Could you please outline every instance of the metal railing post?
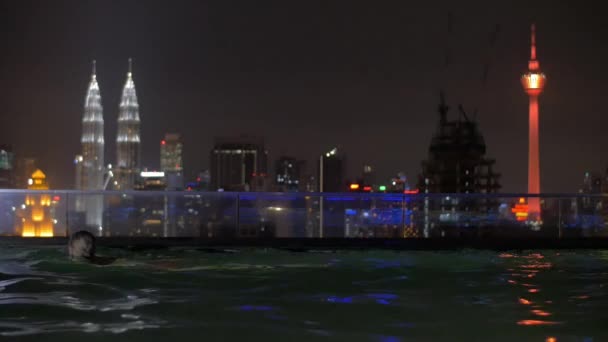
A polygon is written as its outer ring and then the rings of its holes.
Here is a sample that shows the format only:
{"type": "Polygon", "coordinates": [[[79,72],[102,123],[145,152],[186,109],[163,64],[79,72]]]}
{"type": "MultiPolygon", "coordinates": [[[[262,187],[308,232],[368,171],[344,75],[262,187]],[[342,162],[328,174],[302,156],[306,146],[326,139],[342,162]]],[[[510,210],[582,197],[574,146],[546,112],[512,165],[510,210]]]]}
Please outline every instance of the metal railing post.
{"type": "Polygon", "coordinates": [[[401,205],[402,209],[402,237],[405,237],[405,233],[407,228],[406,225],[406,216],[407,212],[406,203],[406,198],[405,194],[402,194],[402,201],[401,205]]]}
{"type": "Polygon", "coordinates": [[[238,235],[240,224],[240,192],[238,192],[236,196],[236,231],[238,237],[238,235]]]}
{"type": "Polygon", "coordinates": [[[558,238],[562,239],[562,207],[561,202],[562,204],[562,199],[560,198],[558,198],[558,238]]]}
{"type": "Polygon", "coordinates": [[[65,205],[65,236],[68,237],[69,237],[69,208],[70,204],[69,199],[69,193],[66,192],[65,195],[66,204],[65,205]]]}

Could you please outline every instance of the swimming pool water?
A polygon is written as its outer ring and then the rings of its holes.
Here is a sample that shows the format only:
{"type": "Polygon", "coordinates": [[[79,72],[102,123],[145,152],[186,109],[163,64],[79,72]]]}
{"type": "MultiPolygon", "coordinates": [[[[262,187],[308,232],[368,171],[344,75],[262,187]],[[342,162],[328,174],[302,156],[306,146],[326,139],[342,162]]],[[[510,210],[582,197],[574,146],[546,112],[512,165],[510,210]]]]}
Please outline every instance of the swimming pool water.
{"type": "Polygon", "coordinates": [[[441,252],[346,251],[297,253],[277,250],[243,249],[227,253],[218,253],[184,248],[133,252],[119,249],[107,249],[99,252],[120,258],[111,266],[96,266],[68,260],[63,247],[1,247],[0,252],[0,339],[63,341],[309,341],[576,341],[608,341],[608,330],[605,326],[608,315],[608,251],[533,251],[515,252],[465,251],[441,252]]]}

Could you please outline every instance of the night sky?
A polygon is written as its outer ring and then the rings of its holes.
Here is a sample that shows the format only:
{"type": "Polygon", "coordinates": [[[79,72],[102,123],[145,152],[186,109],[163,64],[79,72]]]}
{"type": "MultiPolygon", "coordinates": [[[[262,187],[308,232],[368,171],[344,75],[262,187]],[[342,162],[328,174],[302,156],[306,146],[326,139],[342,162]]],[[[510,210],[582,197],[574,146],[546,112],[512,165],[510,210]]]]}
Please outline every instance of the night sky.
{"type": "Polygon", "coordinates": [[[0,113],[0,143],[12,144],[19,156],[36,157],[55,188],[71,188],[74,180],[73,156],[80,152],[81,121],[85,92],[90,76],[92,59],[96,59],[104,110],[107,163],[115,161],[116,120],[121,89],[125,81],[128,57],[134,58],[134,79],[138,94],[142,122],[143,166],[159,168],[159,142],[166,131],[182,133],[186,176],[209,166],[209,154],[214,136],[247,134],[265,137],[272,162],[282,153],[311,161],[321,153],[338,144],[348,159],[348,176],[358,175],[364,162],[375,166],[380,180],[404,170],[411,182],[415,182],[438,121],[438,90],[445,88],[453,119],[459,102],[469,111],[479,108],[477,117],[486,140],[489,157],[497,158],[497,171],[503,174],[503,192],[524,192],[527,186],[527,99],[518,80],[529,60],[529,25],[534,20],[537,24],[539,61],[549,80],[540,101],[541,181],[543,192],[570,192],[578,190],[585,171],[605,171],[608,155],[603,151],[608,144],[605,85],[608,80],[608,41],[604,13],[585,2],[520,2],[388,1],[123,1],[0,1],[0,113]],[[490,65],[486,81],[481,80],[485,64],[490,65]],[[495,42],[488,38],[500,24],[495,42]],[[446,68],[446,50],[450,61],[446,68]]]}

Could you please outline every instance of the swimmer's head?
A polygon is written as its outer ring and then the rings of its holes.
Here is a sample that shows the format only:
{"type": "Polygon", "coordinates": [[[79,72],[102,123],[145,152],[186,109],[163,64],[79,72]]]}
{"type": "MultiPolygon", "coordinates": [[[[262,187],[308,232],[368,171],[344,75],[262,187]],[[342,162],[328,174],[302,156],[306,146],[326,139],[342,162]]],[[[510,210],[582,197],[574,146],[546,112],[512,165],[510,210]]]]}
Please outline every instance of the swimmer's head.
{"type": "Polygon", "coordinates": [[[68,250],[70,258],[81,258],[90,259],[95,257],[95,238],[90,232],[84,231],[79,231],[71,235],[68,244],[68,250]]]}

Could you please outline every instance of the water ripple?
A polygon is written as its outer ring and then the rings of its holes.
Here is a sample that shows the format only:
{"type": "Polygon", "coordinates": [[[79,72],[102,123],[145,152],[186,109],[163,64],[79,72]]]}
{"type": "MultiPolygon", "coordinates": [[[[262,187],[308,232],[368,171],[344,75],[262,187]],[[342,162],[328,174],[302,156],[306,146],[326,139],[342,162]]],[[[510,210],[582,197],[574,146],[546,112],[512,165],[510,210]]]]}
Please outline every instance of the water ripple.
{"type": "Polygon", "coordinates": [[[155,321],[147,322],[140,320],[135,321],[112,323],[96,323],[88,322],[80,323],[73,321],[43,321],[23,323],[8,321],[0,321],[0,336],[12,337],[30,335],[45,333],[53,333],[68,332],[72,331],[88,333],[105,332],[119,334],[132,330],[138,330],[160,328],[166,323],[163,321],[155,321]]]}

